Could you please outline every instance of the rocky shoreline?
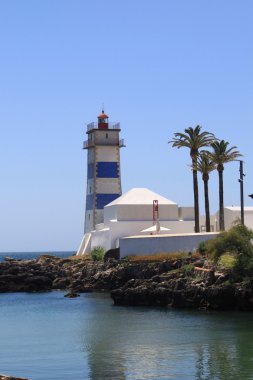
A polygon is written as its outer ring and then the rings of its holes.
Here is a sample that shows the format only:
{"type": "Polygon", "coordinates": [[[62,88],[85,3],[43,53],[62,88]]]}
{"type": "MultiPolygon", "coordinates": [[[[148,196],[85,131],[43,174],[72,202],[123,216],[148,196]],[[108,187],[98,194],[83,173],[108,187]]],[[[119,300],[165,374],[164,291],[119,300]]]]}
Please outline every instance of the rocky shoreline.
{"type": "Polygon", "coordinates": [[[28,379],[17,377],[15,377],[7,375],[1,375],[0,373],[0,380],[28,380],[28,379]]]}
{"type": "Polygon", "coordinates": [[[65,290],[71,297],[77,293],[96,291],[105,291],[110,292],[115,305],[148,306],[183,308],[192,308],[208,310],[232,310],[253,311],[253,278],[234,277],[230,274],[225,272],[216,272],[212,269],[203,268],[204,259],[195,259],[190,258],[182,260],[178,259],[156,262],[134,262],[122,260],[110,260],[106,262],[96,262],[75,258],[68,258],[64,259],[48,255],[44,255],[32,260],[18,260],[7,258],[0,264],[0,292],[41,292],[55,290],[65,290]]]}

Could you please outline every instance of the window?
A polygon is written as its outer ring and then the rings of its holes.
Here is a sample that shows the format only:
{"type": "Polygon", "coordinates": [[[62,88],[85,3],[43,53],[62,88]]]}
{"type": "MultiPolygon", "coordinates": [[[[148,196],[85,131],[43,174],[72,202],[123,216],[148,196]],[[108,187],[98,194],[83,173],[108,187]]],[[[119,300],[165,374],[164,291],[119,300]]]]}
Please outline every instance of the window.
{"type": "Polygon", "coordinates": [[[106,133],[106,139],[108,139],[108,133],[106,133]]]}

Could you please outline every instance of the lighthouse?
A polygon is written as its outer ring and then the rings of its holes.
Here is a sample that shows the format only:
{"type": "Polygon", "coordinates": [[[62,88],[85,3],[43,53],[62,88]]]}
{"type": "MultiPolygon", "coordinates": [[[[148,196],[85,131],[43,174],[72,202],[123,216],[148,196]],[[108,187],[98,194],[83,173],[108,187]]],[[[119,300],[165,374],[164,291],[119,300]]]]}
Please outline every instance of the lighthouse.
{"type": "Polygon", "coordinates": [[[85,223],[85,234],[95,229],[96,224],[103,223],[104,219],[104,207],[122,194],[120,164],[120,148],[124,146],[124,140],[120,140],[119,135],[121,130],[119,122],[115,123],[109,123],[109,118],[105,113],[102,109],[102,113],[97,117],[98,121],[87,124],[87,131],[88,139],[83,144],[83,148],[87,150],[87,179],[86,200],[85,223]]]}

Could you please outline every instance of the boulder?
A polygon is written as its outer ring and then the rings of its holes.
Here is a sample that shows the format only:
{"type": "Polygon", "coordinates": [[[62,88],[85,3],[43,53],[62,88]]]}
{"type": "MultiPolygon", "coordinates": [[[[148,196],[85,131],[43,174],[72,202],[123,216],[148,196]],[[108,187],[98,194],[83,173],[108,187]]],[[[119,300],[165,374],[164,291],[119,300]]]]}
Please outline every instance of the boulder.
{"type": "Polygon", "coordinates": [[[52,279],[48,277],[44,276],[30,276],[25,279],[24,284],[26,288],[26,291],[46,291],[51,290],[52,286],[52,279]]]}
{"type": "Polygon", "coordinates": [[[64,295],[64,297],[71,298],[75,298],[80,297],[80,295],[72,291],[64,295]]]}
{"type": "Polygon", "coordinates": [[[120,249],[118,248],[114,248],[116,249],[110,249],[105,253],[104,258],[104,262],[108,262],[107,261],[112,259],[117,260],[121,259],[120,258],[120,249]]]}

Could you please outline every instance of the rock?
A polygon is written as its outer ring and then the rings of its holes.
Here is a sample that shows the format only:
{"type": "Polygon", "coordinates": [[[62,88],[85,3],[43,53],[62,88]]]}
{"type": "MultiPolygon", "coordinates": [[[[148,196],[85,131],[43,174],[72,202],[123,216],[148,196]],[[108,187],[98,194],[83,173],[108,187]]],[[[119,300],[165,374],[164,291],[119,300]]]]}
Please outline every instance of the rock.
{"type": "Polygon", "coordinates": [[[53,281],[52,286],[53,289],[63,290],[67,288],[69,286],[70,282],[69,278],[57,278],[53,281]]]}
{"type": "Polygon", "coordinates": [[[215,285],[218,285],[223,283],[229,279],[229,275],[227,274],[220,274],[217,278],[215,282],[215,285]]]}
{"type": "Polygon", "coordinates": [[[65,293],[64,297],[71,298],[75,298],[80,297],[80,295],[74,292],[70,292],[66,294],[65,293]]]}
{"type": "Polygon", "coordinates": [[[0,380],[28,380],[27,378],[13,377],[14,376],[4,375],[0,375],[0,380]]]}
{"type": "Polygon", "coordinates": [[[117,260],[121,259],[120,258],[120,249],[118,248],[114,248],[116,249],[111,249],[106,252],[104,256],[104,262],[108,262],[107,261],[112,259],[117,260]]]}
{"type": "Polygon", "coordinates": [[[31,276],[27,278],[26,278],[24,282],[24,286],[25,285],[27,289],[26,291],[46,291],[51,289],[52,287],[52,279],[48,277],[44,276],[31,276]]]}
{"type": "Polygon", "coordinates": [[[12,262],[17,260],[11,257],[6,256],[4,259],[6,261],[12,262]]]}

